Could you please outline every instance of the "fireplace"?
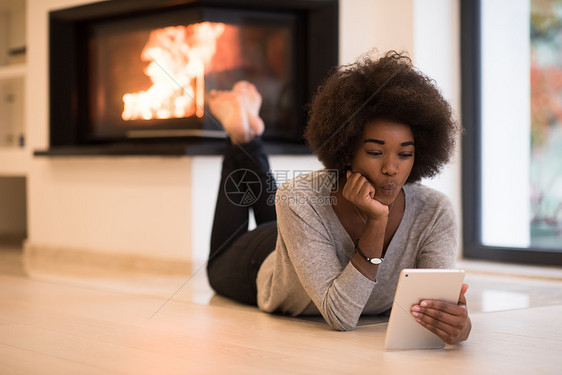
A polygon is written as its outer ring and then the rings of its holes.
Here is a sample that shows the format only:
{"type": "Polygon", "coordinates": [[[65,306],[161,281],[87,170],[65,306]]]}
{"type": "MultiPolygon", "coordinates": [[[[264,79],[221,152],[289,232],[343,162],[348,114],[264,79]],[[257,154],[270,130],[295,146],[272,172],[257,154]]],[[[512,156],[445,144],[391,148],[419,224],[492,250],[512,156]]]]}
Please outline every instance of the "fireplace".
{"type": "Polygon", "coordinates": [[[208,91],[231,89],[235,81],[244,80],[252,82],[262,94],[263,101],[260,113],[266,124],[266,131],[263,137],[272,152],[289,153],[306,152],[302,138],[306,115],[305,106],[330,69],[337,65],[338,51],[338,0],[208,1],[178,0],[115,0],[50,12],[50,150],[36,151],[36,155],[108,154],[203,154],[220,152],[226,134],[208,110],[205,98],[208,91]]]}

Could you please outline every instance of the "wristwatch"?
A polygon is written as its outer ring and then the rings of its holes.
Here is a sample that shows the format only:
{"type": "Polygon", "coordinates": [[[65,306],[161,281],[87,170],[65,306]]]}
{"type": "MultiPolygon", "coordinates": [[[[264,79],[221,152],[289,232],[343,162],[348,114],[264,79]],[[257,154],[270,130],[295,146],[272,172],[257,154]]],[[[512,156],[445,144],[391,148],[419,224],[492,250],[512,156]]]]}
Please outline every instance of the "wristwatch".
{"type": "Polygon", "coordinates": [[[359,239],[357,239],[355,243],[355,248],[354,250],[358,252],[364,259],[373,264],[378,265],[382,263],[384,258],[380,257],[381,258],[376,257],[372,258],[366,256],[361,250],[358,245],[359,239]]]}

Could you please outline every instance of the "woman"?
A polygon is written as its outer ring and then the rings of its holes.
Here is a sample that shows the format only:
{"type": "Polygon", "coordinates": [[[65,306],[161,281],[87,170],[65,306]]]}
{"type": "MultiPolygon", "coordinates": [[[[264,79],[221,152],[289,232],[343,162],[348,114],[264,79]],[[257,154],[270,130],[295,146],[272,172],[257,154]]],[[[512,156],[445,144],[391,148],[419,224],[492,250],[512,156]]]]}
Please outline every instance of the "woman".
{"type": "MultiPolygon", "coordinates": [[[[450,107],[430,80],[412,67],[410,59],[402,53],[390,52],[378,60],[367,57],[334,73],[319,90],[310,106],[310,119],[305,132],[307,142],[326,168],[297,178],[281,185],[276,193],[272,187],[267,158],[260,139],[264,124],[258,115],[261,98],[253,86],[246,82],[238,83],[231,92],[211,92],[210,108],[230,135],[231,143],[226,150],[212,236],[208,274],[210,283],[217,293],[244,303],[257,305],[262,311],[294,315],[321,314],[331,327],[338,330],[354,330],[361,314],[382,314],[391,308],[399,273],[402,268],[453,268],[455,260],[457,232],[454,211],[444,194],[418,184],[422,178],[434,176],[451,157],[459,128],[453,120],[450,107]],[[250,206],[254,212],[258,226],[251,232],[246,231],[250,206]],[[246,204],[232,199],[232,191],[244,197],[246,204]]],[[[426,300],[412,307],[411,313],[418,322],[448,343],[456,343],[467,339],[471,328],[464,295],[468,287],[464,284],[457,304],[426,300]]]]}

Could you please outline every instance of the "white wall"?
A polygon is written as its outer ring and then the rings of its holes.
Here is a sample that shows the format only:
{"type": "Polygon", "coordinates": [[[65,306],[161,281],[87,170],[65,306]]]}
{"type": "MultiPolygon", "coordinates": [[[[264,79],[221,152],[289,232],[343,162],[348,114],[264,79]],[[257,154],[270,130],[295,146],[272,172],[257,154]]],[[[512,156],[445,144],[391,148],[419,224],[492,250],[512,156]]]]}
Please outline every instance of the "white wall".
{"type": "Polygon", "coordinates": [[[414,42],[414,15],[413,0],[340,0],[340,64],[346,64],[354,62],[358,56],[374,49],[382,53],[391,50],[413,52],[414,42]]]}
{"type": "MultiPolygon", "coordinates": [[[[458,1],[444,0],[414,0],[414,45],[413,56],[415,65],[428,76],[435,80],[443,95],[451,105],[456,118],[461,124],[460,45],[460,30],[459,7],[458,1]]],[[[424,180],[423,184],[436,188],[449,196],[457,213],[457,220],[460,226],[462,222],[462,195],[460,186],[461,180],[461,137],[459,134],[456,152],[453,160],[440,175],[430,180],[424,180]]],[[[462,244],[462,234],[459,229],[459,244],[462,244]]]]}
{"type": "MultiPolygon", "coordinates": [[[[47,158],[34,157],[28,175],[28,246],[39,250],[43,247],[102,252],[112,252],[186,260],[190,258],[191,212],[191,159],[175,157],[170,158],[148,157],[123,158],[119,157],[47,158]]],[[[45,149],[48,145],[48,85],[47,16],[49,10],[82,4],[89,1],[73,0],[28,0],[28,60],[27,103],[33,103],[27,106],[27,129],[30,149],[45,149]]]]}
{"type": "MultiPolygon", "coordinates": [[[[109,158],[99,157],[59,159],[34,158],[28,175],[29,217],[29,244],[35,247],[54,246],[102,252],[121,252],[186,260],[193,256],[196,262],[204,262],[208,251],[208,242],[219,177],[220,157],[140,158],[109,158]]],[[[389,1],[377,0],[340,0],[340,63],[353,62],[358,56],[374,48],[382,52],[391,49],[408,51],[421,60],[427,69],[437,73],[442,67],[437,65],[445,55],[449,73],[439,78],[440,84],[449,87],[451,97],[458,96],[458,44],[458,40],[437,38],[431,47],[444,52],[436,59],[416,48],[415,44],[430,40],[437,33],[457,33],[458,17],[453,11],[458,1],[434,1],[426,8],[420,7],[418,1],[408,0],[389,1]],[[428,22],[415,22],[420,16],[429,17],[428,22]],[[442,6],[450,11],[437,12],[442,6]]],[[[27,88],[27,103],[34,103],[27,110],[27,126],[31,150],[48,147],[47,46],[47,14],[49,10],[89,2],[77,0],[28,0],[29,76],[27,88]]],[[[270,161],[274,170],[315,169],[321,166],[312,156],[273,156],[270,161]]],[[[460,185],[457,174],[451,173],[450,182],[439,186],[453,197],[459,195],[460,185]]]]}

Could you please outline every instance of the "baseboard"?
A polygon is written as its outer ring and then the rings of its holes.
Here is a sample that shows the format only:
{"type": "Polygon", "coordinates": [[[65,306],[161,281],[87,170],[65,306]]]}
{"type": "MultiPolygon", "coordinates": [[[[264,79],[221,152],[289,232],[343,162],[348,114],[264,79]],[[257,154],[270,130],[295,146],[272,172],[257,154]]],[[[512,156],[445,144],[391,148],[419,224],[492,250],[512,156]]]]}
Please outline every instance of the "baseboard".
{"type": "Polygon", "coordinates": [[[186,275],[192,272],[191,262],[187,259],[173,259],[134,254],[101,252],[88,249],[84,249],[38,244],[25,241],[23,245],[23,259],[25,268],[32,273],[34,271],[52,271],[63,270],[67,272],[74,270],[83,273],[89,269],[102,270],[123,273],[131,272],[138,273],[149,273],[171,275],[186,275]]]}

